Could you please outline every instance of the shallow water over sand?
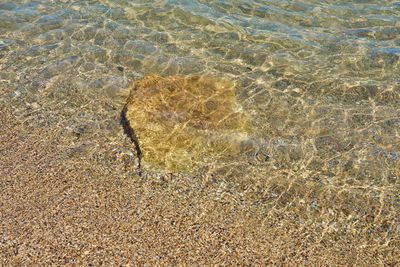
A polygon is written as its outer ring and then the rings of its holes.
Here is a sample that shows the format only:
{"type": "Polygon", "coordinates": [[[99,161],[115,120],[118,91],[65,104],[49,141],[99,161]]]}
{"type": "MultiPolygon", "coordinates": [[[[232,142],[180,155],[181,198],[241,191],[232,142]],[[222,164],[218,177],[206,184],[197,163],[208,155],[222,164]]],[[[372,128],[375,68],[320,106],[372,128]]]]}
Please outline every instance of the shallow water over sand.
{"type": "Polygon", "coordinates": [[[123,166],[121,173],[129,174],[130,179],[149,179],[166,175],[148,170],[137,171],[136,151],[120,125],[120,115],[131,82],[151,72],[161,76],[178,75],[209,75],[223,78],[235,83],[237,101],[251,116],[256,132],[251,145],[254,151],[220,161],[210,160],[192,172],[167,174],[171,177],[192,176],[195,184],[203,179],[212,185],[216,198],[225,197],[227,202],[241,203],[252,215],[283,214],[284,220],[300,227],[309,226],[318,233],[332,234],[331,239],[346,240],[350,234],[368,236],[359,246],[378,244],[393,246],[399,241],[400,183],[400,4],[394,1],[241,1],[101,1],[40,1],[0,1],[0,107],[8,106],[18,120],[36,128],[57,129],[58,138],[74,138],[67,149],[75,159],[95,158],[100,165],[123,166]],[[97,138],[109,143],[105,146],[97,142],[97,138]]]}

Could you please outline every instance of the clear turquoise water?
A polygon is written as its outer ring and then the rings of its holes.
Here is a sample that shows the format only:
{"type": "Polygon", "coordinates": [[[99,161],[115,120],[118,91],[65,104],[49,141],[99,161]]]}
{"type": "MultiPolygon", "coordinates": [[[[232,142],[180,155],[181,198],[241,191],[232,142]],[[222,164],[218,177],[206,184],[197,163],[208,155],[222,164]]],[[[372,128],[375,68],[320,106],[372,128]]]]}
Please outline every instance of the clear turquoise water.
{"type": "MultiPolygon", "coordinates": [[[[268,206],[283,210],[295,203],[306,206],[311,210],[330,210],[354,228],[363,225],[365,216],[373,214],[379,234],[386,238],[399,233],[400,190],[400,3],[395,1],[276,1],[243,1],[127,1],[123,0],[81,1],[0,1],[0,100],[15,107],[15,113],[22,117],[28,110],[46,114],[36,120],[39,128],[54,123],[72,132],[96,128],[86,134],[117,136],[122,130],[114,115],[122,109],[125,98],[121,97],[133,80],[148,73],[156,73],[164,76],[176,74],[216,75],[232,81],[236,84],[238,101],[252,115],[257,132],[252,141],[258,152],[215,165],[206,166],[198,172],[215,174],[238,191],[256,213],[268,212],[268,206]],[[51,118],[51,110],[63,110],[63,117],[51,118]],[[256,185],[251,191],[249,184],[256,185]]],[[[340,228],[329,212],[320,214],[320,218],[334,229],[340,228]]]]}

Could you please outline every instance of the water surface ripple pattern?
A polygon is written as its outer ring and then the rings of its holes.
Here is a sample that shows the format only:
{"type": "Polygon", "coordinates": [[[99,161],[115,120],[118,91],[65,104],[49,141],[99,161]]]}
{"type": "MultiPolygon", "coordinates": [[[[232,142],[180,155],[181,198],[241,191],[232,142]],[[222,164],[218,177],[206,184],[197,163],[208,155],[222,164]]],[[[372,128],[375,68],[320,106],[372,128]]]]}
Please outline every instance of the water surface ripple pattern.
{"type": "MultiPolygon", "coordinates": [[[[377,243],[389,251],[399,246],[400,172],[400,7],[399,1],[347,1],[221,0],[217,1],[195,0],[147,0],[41,1],[18,0],[0,2],[0,106],[11,106],[15,116],[25,123],[40,128],[58,129],[59,138],[75,138],[69,148],[75,159],[89,157],[110,168],[121,158],[130,158],[123,170],[128,172],[135,163],[133,145],[127,142],[118,118],[126,99],[125,95],[132,81],[151,73],[165,77],[173,75],[194,75],[220,77],[235,84],[237,101],[250,115],[256,132],[250,141],[251,152],[201,166],[195,173],[194,186],[205,177],[214,186],[216,199],[224,192],[230,203],[238,203],[257,216],[282,216],[280,223],[291,225],[289,229],[312,229],[306,235],[310,243],[327,238],[330,245],[339,247],[337,251],[345,251],[346,242],[353,242],[359,252],[377,243]],[[112,148],[106,148],[95,138],[104,138],[112,148]],[[116,152],[118,156],[101,156],[116,152]]],[[[164,175],[148,171],[139,178],[164,175]]],[[[130,179],[140,179],[133,174],[130,179]]]]}

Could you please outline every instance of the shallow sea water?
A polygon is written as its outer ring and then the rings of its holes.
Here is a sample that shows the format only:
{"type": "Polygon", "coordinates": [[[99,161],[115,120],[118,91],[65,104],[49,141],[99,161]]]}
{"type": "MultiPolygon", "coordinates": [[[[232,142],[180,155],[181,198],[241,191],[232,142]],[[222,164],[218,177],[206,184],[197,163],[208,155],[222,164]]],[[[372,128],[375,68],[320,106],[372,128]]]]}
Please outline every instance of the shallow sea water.
{"type": "MultiPolygon", "coordinates": [[[[312,1],[244,0],[232,1],[144,1],[113,0],[91,1],[17,1],[0,1],[0,104],[12,106],[16,117],[44,128],[52,124],[63,129],[62,134],[77,136],[77,141],[72,146],[74,156],[97,155],[103,164],[108,159],[100,157],[106,148],[93,145],[90,140],[97,135],[109,139],[115,151],[128,157],[131,170],[136,167],[136,151],[124,134],[119,117],[131,82],[150,73],[161,75],[210,75],[234,81],[238,101],[251,116],[256,132],[250,141],[254,151],[220,162],[208,161],[188,175],[216,184],[216,195],[242,203],[254,214],[283,213],[294,223],[318,225],[314,230],[343,237],[350,233],[370,235],[372,242],[389,248],[399,242],[400,183],[400,4],[396,1],[312,1]]],[[[131,179],[165,175],[147,170],[142,170],[131,179]]]]}

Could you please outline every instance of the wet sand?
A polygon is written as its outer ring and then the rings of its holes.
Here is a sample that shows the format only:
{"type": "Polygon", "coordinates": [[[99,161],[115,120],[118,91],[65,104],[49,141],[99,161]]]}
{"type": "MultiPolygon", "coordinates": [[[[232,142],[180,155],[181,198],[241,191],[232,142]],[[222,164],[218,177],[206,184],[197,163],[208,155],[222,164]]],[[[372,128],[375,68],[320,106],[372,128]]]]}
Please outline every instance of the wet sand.
{"type": "MultiPolygon", "coordinates": [[[[112,138],[89,130],[67,130],[65,116],[66,108],[59,107],[52,110],[40,104],[23,109],[16,109],[14,103],[0,101],[0,255],[0,265],[46,265],[50,264],[105,265],[127,264],[132,265],[154,264],[167,265],[187,264],[202,265],[210,264],[233,265],[263,264],[272,265],[393,265],[399,263],[400,247],[399,239],[377,231],[372,218],[363,218],[363,228],[351,229],[341,226],[341,231],[332,234],[329,226],[311,218],[300,225],[293,218],[292,207],[285,205],[272,207],[267,213],[255,213],[248,204],[235,193],[227,189],[221,191],[217,182],[204,178],[192,176],[150,175],[138,175],[136,157],[128,152],[131,144],[121,128],[119,133],[112,138]]],[[[118,127],[118,109],[109,117],[116,120],[114,127],[118,127]]],[[[323,209],[315,218],[326,215],[323,209]]],[[[283,188],[290,194],[291,185],[283,188]]],[[[333,219],[340,224],[340,218],[333,219]]]]}

